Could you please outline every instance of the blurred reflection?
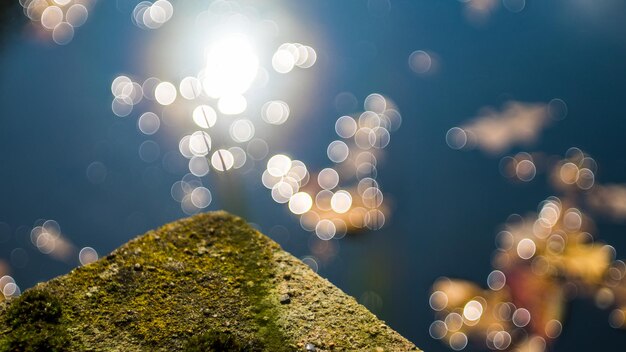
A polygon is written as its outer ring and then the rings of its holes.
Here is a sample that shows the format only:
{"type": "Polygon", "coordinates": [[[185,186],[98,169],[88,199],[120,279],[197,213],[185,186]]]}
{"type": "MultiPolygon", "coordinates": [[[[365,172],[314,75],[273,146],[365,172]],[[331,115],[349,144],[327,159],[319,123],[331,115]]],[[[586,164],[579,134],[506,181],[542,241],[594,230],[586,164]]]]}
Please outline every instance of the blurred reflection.
{"type": "Polygon", "coordinates": [[[390,142],[390,132],[399,129],[401,122],[401,116],[393,101],[374,92],[364,99],[364,112],[350,116],[346,115],[338,118],[334,127],[339,139],[330,143],[327,149],[327,157],[335,164],[311,175],[304,163],[279,154],[270,158],[262,177],[263,184],[272,191],[272,198],[278,203],[288,203],[289,210],[295,215],[299,215],[302,228],[315,233],[322,241],[343,237],[346,233],[358,231],[362,229],[377,230],[381,228],[389,214],[389,209],[376,179],[378,162],[384,156],[383,150],[390,142]]]}
{"type": "MultiPolygon", "coordinates": [[[[490,350],[544,351],[547,345],[561,334],[567,301],[579,297],[592,299],[600,309],[612,309],[609,320],[610,326],[617,328],[626,327],[626,263],[615,259],[615,248],[594,240],[595,227],[592,214],[583,208],[589,204],[596,214],[605,213],[616,218],[623,216],[624,186],[602,186],[595,183],[596,162],[579,148],[570,148],[563,159],[549,158],[548,177],[553,187],[563,193],[562,197],[549,197],[540,203],[537,211],[523,216],[512,214],[496,237],[497,248],[492,258],[493,270],[487,278],[487,290],[471,282],[441,278],[433,285],[430,304],[437,318],[430,328],[431,337],[442,340],[454,350],[460,350],[466,347],[468,339],[490,350]]],[[[527,177],[519,175],[519,166],[525,162],[532,163],[533,157],[525,152],[505,160],[503,175],[517,175],[523,182],[527,177]]]]}
{"type": "Polygon", "coordinates": [[[89,16],[89,12],[95,4],[96,0],[20,0],[19,2],[23,9],[24,14],[31,22],[32,26],[40,37],[51,38],[57,45],[65,45],[71,42],[75,34],[75,29],[84,25],[89,16]]]}
{"type": "MultiPolygon", "coordinates": [[[[284,100],[274,99],[262,103],[259,115],[249,103],[267,83],[271,69],[282,76],[295,70],[312,68],[317,60],[317,52],[312,46],[291,42],[279,44],[270,57],[261,57],[259,43],[275,38],[258,38],[258,33],[264,33],[268,20],[253,12],[248,13],[236,2],[213,2],[198,18],[207,20],[197,21],[195,29],[215,36],[206,49],[204,56],[205,65],[194,75],[170,82],[152,76],[142,81],[123,75],[117,76],[111,83],[113,98],[111,108],[116,117],[125,118],[138,108],[151,109],[141,113],[136,125],[140,132],[149,136],[155,135],[166,125],[184,131],[188,121],[193,121],[193,127],[178,140],[179,152],[188,161],[184,176],[171,186],[171,194],[186,214],[194,214],[212,205],[213,195],[205,178],[214,173],[228,173],[249,168],[257,160],[267,165],[261,176],[262,184],[271,191],[271,197],[277,203],[287,205],[291,213],[299,216],[303,228],[316,234],[319,239],[328,240],[362,229],[376,230],[382,227],[389,216],[389,209],[376,179],[378,163],[391,139],[391,134],[400,127],[402,118],[394,101],[376,92],[363,99],[363,112],[339,117],[334,124],[338,139],[331,142],[325,150],[332,165],[313,174],[303,161],[293,159],[286,153],[270,154],[269,139],[261,134],[267,127],[276,128],[290,121],[292,107],[284,100]],[[166,111],[172,111],[176,121],[167,122],[166,111]]],[[[140,27],[159,28],[148,23],[162,23],[150,18],[157,3],[140,3],[135,9],[133,17],[140,27]]],[[[139,148],[140,158],[148,164],[160,160],[160,144],[148,139],[139,148]]],[[[351,96],[351,110],[356,109],[356,97],[351,96]]],[[[169,10],[160,16],[164,22],[171,15],[169,10]]],[[[102,177],[106,177],[106,168],[101,168],[102,177]]],[[[284,134],[270,139],[287,138],[284,134]]],[[[280,26],[272,22],[276,30],[280,26]]]]}
{"type": "Polygon", "coordinates": [[[609,185],[598,186],[594,188],[592,193],[589,194],[589,205],[598,211],[611,217],[617,220],[626,220],[626,185],[620,184],[615,184],[609,185]]]}
{"type": "Polygon", "coordinates": [[[478,148],[492,154],[499,154],[516,145],[527,145],[535,141],[538,137],[540,132],[547,127],[555,120],[559,120],[565,117],[566,111],[565,103],[559,99],[555,99],[548,104],[532,103],[525,103],[513,101],[506,103],[501,112],[490,108],[483,108],[481,113],[469,123],[463,126],[451,128],[446,135],[446,142],[451,149],[471,149],[478,148]]]}

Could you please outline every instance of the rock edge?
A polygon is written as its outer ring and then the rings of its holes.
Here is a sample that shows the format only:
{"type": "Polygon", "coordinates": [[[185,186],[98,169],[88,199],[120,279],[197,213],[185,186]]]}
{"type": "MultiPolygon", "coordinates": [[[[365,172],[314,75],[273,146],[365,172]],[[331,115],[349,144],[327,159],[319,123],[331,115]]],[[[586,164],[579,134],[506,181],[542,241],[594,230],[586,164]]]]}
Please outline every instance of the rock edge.
{"type": "Polygon", "coordinates": [[[71,351],[307,351],[419,351],[417,347],[390,328],[352,298],[311,270],[307,265],[283,250],[275,242],[252,228],[243,220],[224,212],[212,212],[176,221],[132,240],[97,262],[74,270],[68,274],[38,285],[10,303],[0,303],[0,351],[28,350],[71,351]]]}

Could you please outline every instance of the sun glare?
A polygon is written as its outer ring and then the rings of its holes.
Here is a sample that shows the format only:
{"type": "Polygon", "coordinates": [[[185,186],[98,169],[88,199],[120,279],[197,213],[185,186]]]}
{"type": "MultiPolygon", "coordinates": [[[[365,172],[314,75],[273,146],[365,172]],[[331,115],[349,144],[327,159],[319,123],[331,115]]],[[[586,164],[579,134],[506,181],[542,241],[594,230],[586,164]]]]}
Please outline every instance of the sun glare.
{"type": "Polygon", "coordinates": [[[250,87],[257,75],[259,67],[259,61],[253,47],[246,36],[239,34],[234,34],[225,37],[210,47],[207,53],[206,66],[202,75],[202,84],[207,96],[225,101],[220,106],[229,107],[221,113],[229,114],[242,113],[246,107],[246,101],[241,99],[243,95],[250,87]],[[235,101],[237,106],[232,106],[235,101]]]}

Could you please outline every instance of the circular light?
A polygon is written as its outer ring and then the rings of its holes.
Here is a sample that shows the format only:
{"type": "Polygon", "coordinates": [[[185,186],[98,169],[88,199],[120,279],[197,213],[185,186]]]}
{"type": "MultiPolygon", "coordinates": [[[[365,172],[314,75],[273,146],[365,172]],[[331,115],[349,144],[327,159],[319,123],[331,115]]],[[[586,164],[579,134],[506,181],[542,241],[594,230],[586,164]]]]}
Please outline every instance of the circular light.
{"type": "Polygon", "coordinates": [[[304,192],[298,192],[291,197],[289,201],[289,208],[291,212],[298,215],[303,214],[307,212],[311,209],[313,202],[312,197],[308,193],[304,192]]]}
{"type": "Polygon", "coordinates": [[[283,181],[278,181],[272,188],[272,197],[276,202],[281,204],[289,202],[290,198],[294,195],[294,190],[291,184],[287,182],[283,181]]]}
{"type": "Polygon", "coordinates": [[[576,181],[576,183],[580,189],[584,190],[588,190],[592,188],[594,184],[595,180],[595,177],[594,172],[587,168],[583,168],[581,169],[580,169],[578,174],[578,178],[576,181]]]}
{"type": "Polygon", "coordinates": [[[411,53],[409,57],[409,66],[415,73],[420,74],[424,74],[430,71],[432,64],[432,59],[430,55],[426,52],[421,50],[418,50],[411,53]]]}
{"type": "Polygon", "coordinates": [[[155,96],[154,95],[156,87],[161,81],[158,79],[154,77],[148,77],[143,83],[141,87],[143,92],[144,97],[150,100],[155,100],[155,96]]]}
{"type": "Polygon", "coordinates": [[[254,160],[261,160],[265,158],[269,152],[269,148],[267,144],[263,139],[255,138],[248,143],[246,150],[249,156],[254,160]]]}
{"type": "Polygon", "coordinates": [[[385,215],[378,209],[370,209],[365,215],[365,226],[371,230],[377,230],[383,227],[385,223],[385,215]]]}
{"type": "Polygon", "coordinates": [[[172,5],[169,1],[165,0],[157,0],[150,8],[150,15],[155,22],[162,24],[170,20],[173,14],[173,10],[174,10],[172,5]]]}
{"type": "Polygon", "coordinates": [[[429,304],[431,308],[432,309],[436,311],[440,311],[446,308],[448,304],[448,298],[447,294],[442,291],[436,291],[431,294],[431,295],[429,299],[429,304]]]}
{"type": "Polygon", "coordinates": [[[132,111],[133,110],[133,106],[132,102],[129,98],[125,98],[117,97],[112,101],[111,109],[112,108],[113,113],[119,117],[125,117],[129,115],[132,111]]]}
{"type": "Polygon", "coordinates": [[[532,161],[528,160],[523,160],[517,163],[516,170],[517,177],[522,181],[527,182],[533,180],[536,174],[536,169],[535,165],[532,161]]]}
{"type": "Polygon", "coordinates": [[[234,158],[231,152],[227,150],[223,149],[219,149],[212,155],[211,159],[211,163],[214,168],[219,171],[226,171],[231,169],[234,165],[234,158]]]}
{"type": "Polygon", "coordinates": [[[450,148],[457,150],[464,148],[466,146],[468,138],[466,132],[462,129],[458,127],[452,127],[446,134],[446,142],[450,148]]]}
{"type": "Polygon", "coordinates": [[[386,110],[387,106],[386,100],[381,94],[374,93],[367,96],[364,101],[364,108],[366,111],[370,111],[374,112],[378,114],[382,114],[386,110]]]}
{"type": "Polygon", "coordinates": [[[66,21],[74,27],[76,28],[81,26],[87,21],[88,15],[88,10],[84,5],[80,4],[74,4],[67,10],[66,15],[66,21]]]}
{"type": "Polygon", "coordinates": [[[333,222],[327,219],[322,219],[324,220],[319,221],[315,228],[315,232],[318,237],[323,240],[329,240],[333,238],[335,236],[336,232],[336,228],[333,222]]]}
{"type": "Polygon", "coordinates": [[[351,208],[352,204],[352,197],[349,192],[341,190],[333,194],[331,201],[331,207],[334,212],[342,214],[347,212],[351,208]]]}
{"type": "Polygon", "coordinates": [[[493,270],[489,275],[487,280],[489,288],[495,291],[497,291],[501,289],[505,286],[506,282],[506,278],[505,274],[501,271],[497,270],[493,270]]]}
{"type": "Polygon", "coordinates": [[[52,35],[53,39],[57,44],[61,45],[65,45],[69,43],[73,39],[74,35],[74,29],[72,25],[66,22],[60,22],[54,27],[52,35]]]}
{"type": "Polygon", "coordinates": [[[467,336],[464,333],[460,332],[454,332],[450,337],[449,342],[450,346],[453,350],[458,351],[462,350],[467,346],[468,340],[467,336]]]}
{"type": "Polygon", "coordinates": [[[104,182],[106,178],[107,172],[107,168],[103,163],[99,162],[93,162],[86,168],[86,175],[89,181],[94,184],[100,184],[104,182]]]}
{"type": "Polygon", "coordinates": [[[336,121],[335,126],[335,130],[338,136],[342,138],[350,138],[356,134],[357,128],[357,123],[352,117],[348,116],[342,116],[336,121]]]}
{"type": "Polygon", "coordinates": [[[236,142],[242,143],[248,141],[253,138],[255,131],[254,126],[251,121],[244,119],[240,119],[242,120],[237,120],[231,124],[230,129],[230,134],[232,139],[236,142]]]}
{"type": "Polygon", "coordinates": [[[44,28],[51,30],[55,28],[59,24],[63,21],[63,11],[57,6],[47,6],[41,15],[41,23],[44,28]]]}
{"type": "Polygon", "coordinates": [[[111,91],[115,97],[121,96],[127,85],[132,85],[132,80],[126,76],[117,76],[112,82],[111,87],[111,91]]]}
{"type": "Polygon", "coordinates": [[[169,82],[162,82],[157,85],[155,92],[155,97],[158,103],[162,105],[168,105],[172,104],[175,100],[177,95],[175,86],[169,82]]]}
{"type": "Polygon", "coordinates": [[[182,97],[188,100],[193,100],[199,97],[202,91],[202,84],[197,78],[193,77],[186,77],[181,80],[179,86],[179,90],[182,97]]]}
{"type": "Polygon", "coordinates": [[[429,329],[429,333],[432,338],[437,339],[442,339],[446,335],[448,331],[446,326],[444,322],[440,320],[437,320],[430,325],[429,329]]]}
{"type": "Polygon", "coordinates": [[[138,120],[138,127],[141,132],[147,135],[153,135],[159,130],[160,126],[160,119],[155,113],[151,112],[147,112],[142,114],[138,120]]]}
{"type": "Polygon", "coordinates": [[[207,188],[203,187],[196,187],[191,193],[190,197],[192,204],[198,208],[202,209],[208,207],[212,201],[212,197],[211,193],[207,188]]]}
{"type": "Polygon", "coordinates": [[[614,328],[620,328],[624,326],[626,321],[626,315],[623,310],[618,309],[614,309],[611,313],[609,319],[609,325],[614,328]]]}
{"type": "Polygon", "coordinates": [[[334,188],[338,185],[339,181],[339,177],[338,172],[331,168],[325,168],[319,172],[318,177],[318,183],[323,189],[327,189],[329,190],[334,188]]]}
{"type": "Polygon", "coordinates": [[[518,308],[520,309],[516,309],[512,316],[512,320],[514,324],[518,327],[523,327],[529,324],[531,317],[530,313],[527,309],[523,308],[518,308]]]}
{"type": "Polygon", "coordinates": [[[193,156],[189,161],[188,167],[190,172],[195,176],[202,177],[208,174],[210,169],[208,161],[205,156],[193,156]]]}
{"type": "Polygon", "coordinates": [[[212,143],[209,134],[205,132],[201,131],[197,131],[190,136],[188,140],[188,147],[191,155],[190,157],[194,155],[199,156],[203,156],[208,154],[211,148],[212,143]]]}
{"type": "Polygon", "coordinates": [[[382,127],[376,127],[369,131],[368,139],[369,145],[375,148],[379,149],[383,149],[389,144],[390,140],[390,134],[386,128],[382,127]]]}
{"type": "Polygon", "coordinates": [[[562,325],[560,321],[556,320],[552,319],[554,320],[551,320],[546,323],[545,330],[546,336],[553,339],[558,337],[561,334],[562,330],[562,325]]]}
{"type": "Polygon", "coordinates": [[[231,153],[232,154],[234,159],[234,163],[233,168],[238,169],[244,166],[246,162],[247,158],[246,152],[241,148],[239,147],[232,147],[228,149],[231,153]]]}
{"type": "Polygon", "coordinates": [[[283,124],[288,119],[290,111],[289,106],[285,102],[281,101],[269,101],[263,105],[261,115],[263,120],[268,123],[272,124],[277,125],[283,124]]]}
{"type": "Polygon", "coordinates": [[[310,211],[305,213],[300,217],[300,223],[302,228],[306,231],[314,231],[317,224],[320,220],[319,216],[314,211],[310,211]]]}
{"type": "Polygon", "coordinates": [[[470,321],[474,321],[478,320],[482,316],[483,310],[481,303],[475,300],[472,300],[465,304],[463,311],[463,315],[466,319],[470,321]]]}
{"type": "Polygon", "coordinates": [[[98,260],[98,255],[94,248],[89,247],[85,247],[80,250],[79,255],[79,261],[81,265],[87,265],[94,262],[98,260]]]}
{"type": "Polygon", "coordinates": [[[316,206],[321,210],[325,211],[329,211],[331,210],[331,206],[330,202],[332,198],[333,193],[331,191],[327,190],[321,190],[316,194],[315,201],[316,206]]]}
{"type": "Polygon", "coordinates": [[[272,58],[272,66],[276,72],[284,74],[290,72],[294,67],[296,60],[291,52],[285,49],[278,49],[274,54],[272,58]]]}
{"type": "MultiPolygon", "coordinates": [[[[563,120],[567,116],[568,112],[568,108],[566,103],[561,99],[555,98],[550,101],[548,105],[548,110],[552,118],[556,120],[563,120]]],[[[525,1],[523,0],[509,0],[512,1],[525,1]]]]}
{"type": "Polygon", "coordinates": [[[209,128],[214,126],[217,120],[217,115],[214,109],[207,105],[199,105],[193,110],[192,117],[195,124],[202,128],[209,128]]]}
{"type": "Polygon", "coordinates": [[[306,58],[301,64],[297,65],[302,68],[308,68],[312,67],[315,63],[317,59],[317,54],[315,50],[312,47],[308,46],[303,46],[306,51],[306,58]]]}
{"type": "Polygon", "coordinates": [[[497,331],[493,336],[493,344],[496,349],[501,350],[506,350],[510,345],[512,340],[511,336],[508,332],[504,331],[497,331]]]}
{"type": "Polygon", "coordinates": [[[579,169],[577,165],[573,163],[569,162],[562,165],[559,171],[559,175],[563,183],[571,185],[577,182],[579,175],[579,169]]]}
{"type": "Polygon", "coordinates": [[[382,205],[383,200],[384,196],[382,192],[379,188],[375,187],[369,187],[364,190],[361,196],[363,204],[367,207],[372,208],[376,208],[382,205]]]}
{"type": "Polygon", "coordinates": [[[340,163],[344,161],[348,158],[349,154],[349,148],[345,142],[336,140],[330,143],[327,149],[327,155],[329,159],[335,163],[340,163]]]}
{"type": "Polygon", "coordinates": [[[536,246],[535,243],[530,239],[526,238],[521,240],[518,244],[517,249],[517,253],[519,257],[526,260],[529,259],[534,256],[536,250],[536,246]]]}
{"type": "Polygon", "coordinates": [[[268,160],[267,166],[267,170],[269,174],[276,177],[280,177],[284,176],[288,173],[292,166],[292,162],[290,158],[286,156],[281,154],[277,154],[272,157],[268,160]]]}
{"type": "Polygon", "coordinates": [[[140,157],[143,161],[147,163],[151,163],[155,161],[159,158],[160,154],[160,149],[159,145],[155,142],[151,140],[147,140],[142,143],[139,148],[139,153],[140,157]]]}
{"type": "Polygon", "coordinates": [[[317,272],[319,267],[317,262],[315,258],[310,256],[305,256],[307,257],[301,258],[301,261],[310,267],[312,271],[317,272]]]}

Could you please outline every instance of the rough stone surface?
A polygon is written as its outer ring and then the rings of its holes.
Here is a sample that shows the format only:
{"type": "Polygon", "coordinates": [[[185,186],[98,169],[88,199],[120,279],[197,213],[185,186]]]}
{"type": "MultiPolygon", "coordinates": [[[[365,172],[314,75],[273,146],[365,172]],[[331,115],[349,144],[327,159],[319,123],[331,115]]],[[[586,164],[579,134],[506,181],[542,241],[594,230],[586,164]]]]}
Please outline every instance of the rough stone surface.
{"type": "Polygon", "coordinates": [[[418,351],[417,347],[390,328],[353,299],[311,270],[303,263],[284,251],[273,241],[250,227],[241,219],[222,212],[198,215],[169,224],[135,239],[95,263],[75,269],[69,274],[38,285],[10,302],[0,303],[0,351],[328,351],[418,351]]]}

